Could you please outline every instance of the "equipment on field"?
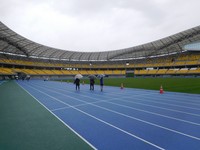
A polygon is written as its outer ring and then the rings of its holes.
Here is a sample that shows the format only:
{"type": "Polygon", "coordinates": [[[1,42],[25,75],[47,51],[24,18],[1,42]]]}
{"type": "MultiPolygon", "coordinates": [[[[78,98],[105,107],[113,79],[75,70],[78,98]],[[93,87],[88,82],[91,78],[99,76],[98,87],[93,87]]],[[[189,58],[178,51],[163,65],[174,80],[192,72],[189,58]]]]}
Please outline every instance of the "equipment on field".
{"type": "Polygon", "coordinates": [[[162,85],[160,87],[160,94],[163,94],[164,92],[162,85]]]}

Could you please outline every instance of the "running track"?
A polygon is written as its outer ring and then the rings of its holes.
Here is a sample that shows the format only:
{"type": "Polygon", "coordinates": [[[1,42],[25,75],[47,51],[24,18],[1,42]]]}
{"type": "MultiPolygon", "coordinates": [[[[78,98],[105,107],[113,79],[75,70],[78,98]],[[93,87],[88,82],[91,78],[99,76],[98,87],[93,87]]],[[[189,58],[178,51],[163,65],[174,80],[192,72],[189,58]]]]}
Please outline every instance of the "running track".
{"type": "Polygon", "coordinates": [[[166,92],[163,94],[159,94],[159,91],[144,90],[138,89],[130,89],[126,88],[122,90],[117,87],[113,87],[105,86],[103,92],[100,92],[100,87],[96,85],[94,91],[89,91],[89,85],[81,85],[81,91],[75,91],[75,86],[71,83],[64,83],[49,81],[33,80],[31,81],[16,81],[20,86],[30,94],[41,104],[60,119],[77,134],[91,145],[94,149],[107,150],[131,150],[135,149],[140,150],[154,150],[158,149],[177,150],[199,150],[200,146],[200,95],[196,94],[189,94],[166,92]]]}

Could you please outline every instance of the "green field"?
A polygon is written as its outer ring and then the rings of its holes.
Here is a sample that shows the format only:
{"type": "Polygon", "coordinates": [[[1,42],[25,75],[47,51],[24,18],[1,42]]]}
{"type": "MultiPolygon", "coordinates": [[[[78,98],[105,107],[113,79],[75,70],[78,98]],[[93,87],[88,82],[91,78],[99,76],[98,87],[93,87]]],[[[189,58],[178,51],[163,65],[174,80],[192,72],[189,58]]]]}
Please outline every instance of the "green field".
{"type": "MultiPolygon", "coordinates": [[[[163,86],[164,91],[180,92],[187,93],[200,94],[200,78],[105,78],[104,80],[104,84],[110,86],[115,86],[120,87],[121,83],[123,83],[125,88],[138,88],[142,89],[159,90],[161,85],[163,86]]],[[[89,83],[89,80],[87,79],[81,79],[81,83],[84,80],[85,83],[89,83]]],[[[99,84],[99,79],[95,79],[95,84],[99,84]]],[[[71,81],[72,83],[72,80],[71,81]]]]}

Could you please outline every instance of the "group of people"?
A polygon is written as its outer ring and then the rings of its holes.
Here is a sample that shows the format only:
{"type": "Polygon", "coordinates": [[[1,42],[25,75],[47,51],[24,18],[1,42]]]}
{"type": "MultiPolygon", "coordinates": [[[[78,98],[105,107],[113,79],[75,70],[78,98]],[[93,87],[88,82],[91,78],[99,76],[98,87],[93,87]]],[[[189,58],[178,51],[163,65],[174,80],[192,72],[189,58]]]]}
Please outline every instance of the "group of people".
{"type": "MultiPolygon", "coordinates": [[[[77,78],[74,80],[74,84],[76,85],[76,90],[80,90],[80,80],[81,79],[77,78]]],[[[94,78],[90,78],[90,90],[94,91],[92,90],[94,90],[94,86],[95,82],[94,78]]],[[[102,76],[100,79],[100,85],[101,91],[103,91],[103,87],[104,83],[103,78],[102,76]]]]}

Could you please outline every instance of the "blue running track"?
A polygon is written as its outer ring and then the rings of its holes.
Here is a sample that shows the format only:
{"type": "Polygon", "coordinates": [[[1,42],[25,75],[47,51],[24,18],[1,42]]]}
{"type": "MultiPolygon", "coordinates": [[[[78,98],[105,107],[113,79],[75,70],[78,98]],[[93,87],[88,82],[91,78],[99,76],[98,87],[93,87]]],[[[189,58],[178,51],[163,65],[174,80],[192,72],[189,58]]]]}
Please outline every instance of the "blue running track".
{"type": "Polygon", "coordinates": [[[49,81],[34,80],[30,81],[16,81],[20,86],[29,93],[48,110],[55,115],[82,137],[96,149],[105,150],[155,150],[159,149],[176,150],[200,150],[200,95],[196,94],[189,94],[166,92],[163,94],[159,94],[159,91],[144,90],[138,89],[130,89],[126,88],[122,90],[117,87],[113,87],[105,86],[103,92],[100,91],[100,87],[96,85],[94,91],[89,91],[89,85],[81,85],[80,91],[75,91],[75,85],[71,83],[65,83],[49,81]]]}

